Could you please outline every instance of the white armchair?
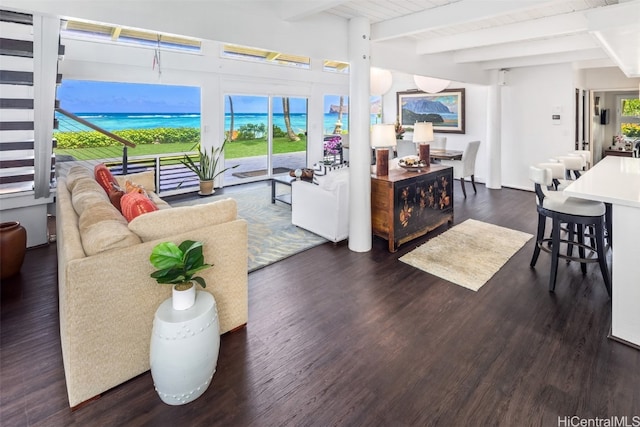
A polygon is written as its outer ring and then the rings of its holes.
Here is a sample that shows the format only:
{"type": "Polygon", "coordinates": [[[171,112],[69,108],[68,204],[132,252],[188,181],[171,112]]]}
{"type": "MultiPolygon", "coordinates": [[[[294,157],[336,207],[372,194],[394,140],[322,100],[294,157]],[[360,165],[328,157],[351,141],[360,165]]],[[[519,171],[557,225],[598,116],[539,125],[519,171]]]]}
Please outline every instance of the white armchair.
{"type": "Polygon", "coordinates": [[[475,163],[480,142],[481,141],[473,141],[468,143],[466,148],[463,153],[461,160],[442,160],[440,164],[447,166],[453,166],[453,171],[454,179],[460,179],[463,194],[465,199],[467,197],[465,187],[465,177],[470,177],[474,192],[477,193],[474,177],[475,163]]]}
{"type": "Polygon", "coordinates": [[[292,224],[314,233],[335,243],[348,238],[349,230],[349,168],[345,167],[340,169],[328,172],[325,176],[316,177],[317,184],[299,180],[292,182],[292,224]]]}

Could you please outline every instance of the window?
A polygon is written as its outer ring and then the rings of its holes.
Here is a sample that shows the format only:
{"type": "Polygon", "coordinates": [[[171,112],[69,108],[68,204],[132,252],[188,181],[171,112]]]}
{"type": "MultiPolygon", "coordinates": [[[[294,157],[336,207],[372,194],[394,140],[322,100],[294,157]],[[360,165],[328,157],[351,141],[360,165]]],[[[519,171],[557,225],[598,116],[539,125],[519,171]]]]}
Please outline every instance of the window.
{"type": "Polygon", "coordinates": [[[229,44],[223,45],[221,56],[228,58],[259,62],[274,64],[279,65],[291,66],[304,69],[310,69],[310,58],[308,57],[295,55],[249,47],[229,44]]]}
{"type": "Polygon", "coordinates": [[[626,96],[622,96],[618,98],[619,114],[619,125],[618,130],[620,134],[630,139],[640,138],[640,100],[638,97],[626,96]]]}
{"type": "Polygon", "coordinates": [[[349,74],[349,64],[345,62],[330,60],[323,60],[323,70],[325,71],[338,73],[342,73],[349,74]]]}
{"type": "Polygon", "coordinates": [[[133,44],[155,48],[159,47],[168,49],[195,52],[200,52],[201,48],[201,41],[197,39],[180,36],[106,24],[83,21],[69,20],[64,23],[61,35],[64,37],[107,42],[133,44]]]}

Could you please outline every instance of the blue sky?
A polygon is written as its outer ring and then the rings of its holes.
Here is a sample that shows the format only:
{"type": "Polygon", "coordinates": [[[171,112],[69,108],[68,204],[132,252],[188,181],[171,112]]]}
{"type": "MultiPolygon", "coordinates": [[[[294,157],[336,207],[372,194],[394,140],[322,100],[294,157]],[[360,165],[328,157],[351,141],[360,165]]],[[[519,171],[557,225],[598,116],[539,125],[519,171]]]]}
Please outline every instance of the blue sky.
{"type": "Polygon", "coordinates": [[[57,90],[57,97],[62,108],[74,113],[200,113],[200,87],[141,84],[69,80],[64,80],[57,90]]]}
{"type": "MultiPolygon", "coordinates": [[[[64,80],[57,90],[57,97],[60,101],[61,108],[74,113],[200,113],[200,87],[162,85],[70,80],[64,80]]],[[[235,113],[267,113],[267,97],[260,96],[232,95],[235,113]]],[[[290,97],[290,107],[292,113],[306,113],[306,99],[290,97]]],[[[324,111],[328,113],[330,105],[339,105],[339,95],[327,95],[324,99],[324,111]]],[[[275,97],[274,102],[274,113],[282,113],[281,97],[275,97]]],[[[225,96],[225,111],[229,111],[229,99],[225,96]]],[[[348,96],[345,96],[345,104],[348,104],[348,96]]]]}

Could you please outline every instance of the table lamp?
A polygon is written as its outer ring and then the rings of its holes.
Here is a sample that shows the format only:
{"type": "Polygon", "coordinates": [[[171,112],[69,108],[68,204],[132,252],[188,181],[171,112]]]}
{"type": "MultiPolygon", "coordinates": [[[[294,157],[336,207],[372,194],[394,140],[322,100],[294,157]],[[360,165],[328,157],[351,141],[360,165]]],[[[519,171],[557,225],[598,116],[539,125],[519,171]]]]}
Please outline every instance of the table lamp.
{"type": "Polygon", "coordinates": [[[388,175],[389,163],[389,149],[396,146],[395,124],[376,124],[372,126],[371,135],[371,146],[375,149],[376,155],[376,175],[383,176],[388,175]]]}
{"type": "Polygon", "coordinates": [[[428,166],[430,162],[430,147],[429,143],[434,140],[433,129],[433,124],[430,122],[416,122],[414,126],[413,142],[418,144],[418,148],[419,156],[420,160],[425,162],[428,166]]]}

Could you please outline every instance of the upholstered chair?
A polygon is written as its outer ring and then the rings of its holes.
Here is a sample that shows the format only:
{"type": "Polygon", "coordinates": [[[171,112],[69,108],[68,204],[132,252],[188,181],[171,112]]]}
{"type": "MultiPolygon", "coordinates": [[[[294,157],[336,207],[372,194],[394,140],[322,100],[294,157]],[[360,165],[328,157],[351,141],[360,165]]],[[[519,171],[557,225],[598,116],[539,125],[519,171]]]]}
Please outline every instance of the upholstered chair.
{"type": "Polygon", "coordinates": [[[409,140],[398,140],[397,142],[396,149],[397,157],[400,158],[410,155],[417,155],[416,145],[413,141],[409,140]]]}
{"type": "Polygon", "coordinates": [[[433,149],[446,150],[447,138],[444,136],[434,136],[434,140],[431,143],[431,148],[433,149]]]}
{"type": "Polygon", "coordinates": [[[475,164],[480,141],[473,141],[468,143],[463,153],[461,160],[442,160],[441,164],[445,166],[453,166],[453,171],[454,179],[460,179],[463,194],[465,199],[467,197],[465,187],[465,178],[470,177],[474,192],[477,193],[474,177],[475,171],[475,164]]]}

